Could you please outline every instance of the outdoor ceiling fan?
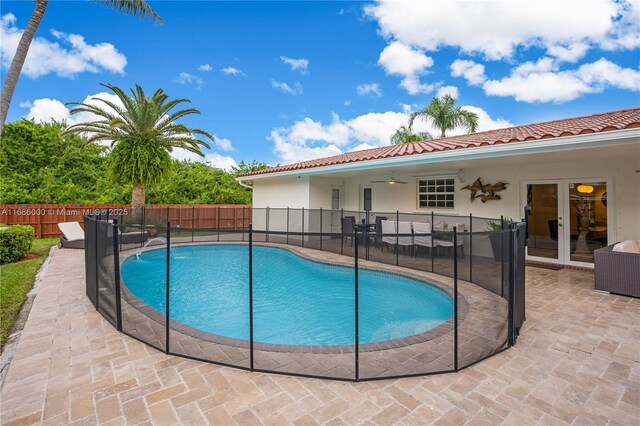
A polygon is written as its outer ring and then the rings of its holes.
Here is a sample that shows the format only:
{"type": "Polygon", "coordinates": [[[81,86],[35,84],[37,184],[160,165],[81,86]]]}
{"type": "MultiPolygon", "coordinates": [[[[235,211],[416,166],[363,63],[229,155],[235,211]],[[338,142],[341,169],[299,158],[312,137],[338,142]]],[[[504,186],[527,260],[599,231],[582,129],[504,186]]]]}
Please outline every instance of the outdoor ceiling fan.
{"type": "Polygon", "coordinates": [[[408,182],[396,180],[394,176],[394,172],[392,170],[390,179],[384,180],[376,180],[370,182],[373,183],[387,183],[391,185],[398,184],[407,184],[408,182]]]}

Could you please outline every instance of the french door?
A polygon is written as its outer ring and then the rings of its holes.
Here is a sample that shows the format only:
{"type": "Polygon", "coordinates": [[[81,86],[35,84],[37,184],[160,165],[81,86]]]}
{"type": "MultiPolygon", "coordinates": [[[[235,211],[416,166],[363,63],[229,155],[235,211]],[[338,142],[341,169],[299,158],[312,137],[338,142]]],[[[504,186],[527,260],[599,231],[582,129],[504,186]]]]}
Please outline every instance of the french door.
{"type": "Polygon", "coordinates": [[[522,186],[522,195],[523,205],[529,205],[531,209],[529,220],[529,237],[526,257],[531,260],[580,266],[591,266],[593,262],[593,251],[615,241],[614,212],[613,203],[615,199],[612,193],[613,187],[609,179],[564,179],[560,180],[547,180],[525,181],[522,186]]]}

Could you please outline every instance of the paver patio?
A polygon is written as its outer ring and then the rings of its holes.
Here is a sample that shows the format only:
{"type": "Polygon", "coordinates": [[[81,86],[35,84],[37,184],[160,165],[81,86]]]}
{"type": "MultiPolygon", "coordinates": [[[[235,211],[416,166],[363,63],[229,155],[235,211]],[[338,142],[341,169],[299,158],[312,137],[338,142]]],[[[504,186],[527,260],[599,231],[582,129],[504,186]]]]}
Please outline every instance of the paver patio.
{"type": "Polygon", "coordinates": [[[24,329],[0,395],[2,424],[94,424],[207,424],[359,424],[425,424],[636,424],[640,415],[640,300],[593,292],[593,273],[568,270],[557,271],[527,268],[527,321],[516,346],[461,372],[444,375],[363,383],[350,383],[247,372],[166,355],[116,331],[94,309],[84,295],[84,252],[71,250],[56,250],[24,329]]]}

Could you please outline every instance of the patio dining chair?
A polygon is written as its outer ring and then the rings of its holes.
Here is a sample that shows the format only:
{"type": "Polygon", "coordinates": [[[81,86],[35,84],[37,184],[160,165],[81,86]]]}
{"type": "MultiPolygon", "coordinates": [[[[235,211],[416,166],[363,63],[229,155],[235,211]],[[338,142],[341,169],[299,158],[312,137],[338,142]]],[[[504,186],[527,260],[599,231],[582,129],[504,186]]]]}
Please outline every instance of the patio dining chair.
{"type": "MultiPolygon", "coordinates": [[[[457,243],[455,249],[460,251],[461,258],[465,258],[464,249],[464,242],[463,235],[460,233],[465,232],[466,227],[466,223],[456,223],[455,225],[457,233],[458,234],[456,240],[457,243]]],[[[453,255],[454,245],[453,239],[445,238],[436,239],[438,255],[442,248],[448,251],[453,255]]],[[[453,228],[450,229],[453,230],[453,228]]]]}
{"type": "Polygon", "coordinates": [[[383,252],[385,244],[389,245],[396,246],[396,221],[381,220],[381,230],[382,234],[381,241],[381,252],[383,252]]]}
{"type": "Polygon", "coordinates": [[[426,222],[413,222],[415,253],[417,254],[420,247],[424,247],[428,249],[429,257],[433,258],[434,252],[438,245],[438,241],[431,236],[431,227],[430,223],[426,222]]]}
{"type": "MultiPolygon", "coordinates": [[[[376,216],[375,219],[375,232],[376,234],[381,234],[382,232],[382,221],[384,221],[388,220],[388,217],[382,216],[376,216]]],[[[381,238],[380,235],[376,236],[374,241],[376,246],[381,243],[381,238]]]]}
{"type": "Polygon", "coordinates": [[[412,229],[411,222],[406,222],[400,221],[402,222],[397,222],[398,226],[398,234],[404,234],[404,236],[399,236],[397,239],[397,244],[406,248],[410,251],[412,251],[414,243],[413,231],[412,229]]]}
{"type": "Polygon", "coordinates": [[[344,238],[350,238],[350,243],[353,247],[354,232],[355,226],[355,217],[345,217],[341,218],[342,236],[342,242],[344,243],[344,238]]]}

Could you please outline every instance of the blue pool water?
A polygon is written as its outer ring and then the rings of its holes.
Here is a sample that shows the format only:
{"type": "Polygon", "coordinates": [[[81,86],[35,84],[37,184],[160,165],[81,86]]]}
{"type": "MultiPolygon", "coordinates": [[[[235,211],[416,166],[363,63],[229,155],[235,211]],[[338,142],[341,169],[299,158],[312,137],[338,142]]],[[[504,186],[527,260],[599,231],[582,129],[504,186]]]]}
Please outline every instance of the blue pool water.
{"type": "MultiPolygon", "coordinates": [[[[253,246],[254,338],[256,342],[292,345],[354,345],[354,268],[328,265],[307,260],[287,250],[271,247],[253,246]]],[[[171,248],[170,305],[171,318],[191,327],[218,335],[245,340],[249,340],[248,247],[237,245],[200,245],[171,248]]],[[[449,295],[434,286],[395,274],[359,269],[359,299],[360,343],[371,343],[401,338],[425,332],[447,321],[453,314],[453,301],[449,295]]],[[[166,250],[152,250],[141,254],[139,259],[134,256],[128,258],[121,266],[122,280],[129,290],[145,303],[164,314],[165,310],[165,298],[166,250]]]]}

